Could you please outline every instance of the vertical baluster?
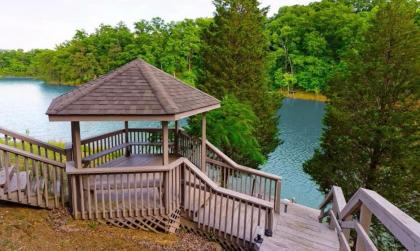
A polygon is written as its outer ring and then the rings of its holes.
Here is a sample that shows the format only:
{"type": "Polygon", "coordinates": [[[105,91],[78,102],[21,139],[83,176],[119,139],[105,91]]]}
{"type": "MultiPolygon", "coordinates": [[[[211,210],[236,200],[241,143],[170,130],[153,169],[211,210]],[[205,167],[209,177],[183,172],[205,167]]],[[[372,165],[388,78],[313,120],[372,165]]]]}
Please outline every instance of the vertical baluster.
{"type": "Polygon", "coordinates": [[[91,188],[90,181],[91,177],[90,175],[86,175],[84,176],[86,183],[86,195],[88,203],[88,218],[90,219],[94,218],[92,216],[91,199],[91,188]]]}
{"type": "Polygon", "coordinates": [[[201,222],[201,180],[199,177],[198,182],[199,180],[198,200],[198,226],[199,228],[203,226],[203,222],[201,222]]]}
{"type": "Polygon", "coordinates": [[[220,194],[218,193],[220,200],[219,210],[219,214],[218,221],[219,219],[218,226],[218,233],[220,236],[221,230],[221,225],[222,219],[227,219],[223,217],[222,218],[222,214],[223,202],[224,198],[222,194],[220,192],[220,194]]]}
{"type": "MultiPolygon", "coordinates": [[[[28,165],[28,159],[26,156],[24,159],[24,166],[26,174],[26,198],[28,205],[30,202],[31,193],[30,189],[31,187],[30,178],[30,171],[28,165]]],[[[0,157],[1,159],[1,155],[0,157]]]]}
{"type": "Polygon", "coordinates": [[[139,174],[135,173],[134,176],[134,190],[135,202],[134,200],[135,206],[135,216],[139,216],[138,207],[138,178],[139,174]]]}
{"type": "Polygon", "coordinates": [[[127,174],[127,178],[128,194],[128,202],[129,216],[132,217],[133,217],[131,201],[132,194],[131,193],[131,178],[132,174],[128,173],[127,174]]]}
{"type": "Polygon", "coordinates": [[[246,238],[246,229],[247,225],[251,225],[253,224],[251,220],[251,224],[245,224],[248,222],[246,222],[248,218],[247,214],[248,206],[249,208],[248,202],[244,202],[245,209],[244,216],[244,221],[243,236],[242,243],[245,244],[246,238]]]}
{"type": "Polygon", "coordinates": [[[195,173],[193,173],[194,177],[194,183],[192,184],[193,186],[192,185],[193,189],[193,199],[192,197],[193,203],[193,217],[194,215],[197,211],[196,203],[197,204],[199,203],[196,198],[196,177],[195,173]]]}
{"type": "Polygon", "coordinates": [[[57,179],[58,167],[56,166],[51,166],[53,173],[53,187],[52,191],[53,189],[54,199],[55,206],[57,209],[58,205],[58,192],[60,192],[56,190],[58,190],[57,179]]]}
{"type": "Polygon", "coordinates": [[[93,180],[94,184],[94,189],[93,187],[94,191],[93,194],[94,200],[95,216],[97,220],[99,217],[98,204],[97,185],[97,180],[98,176],[100,179],[100,175],[92,175],[93,180]]]}
{"type": "Polygon", "coordinates": [[[106,216],[106,213],[105,200],[104,187],[103,182],[104,178],[108,177],[105,175],[99,175],[100,180],[101,196],[102,211],[102,215],[105,220],[106,216]]]}
{"type": "Polygon", "coordinates": [[[123,217],[124,217],[128,216],[126,214],[126,206],[125,202],[126,200],[125,195],[126,195],[125,193],[123,177],[125,175],[123,174],[118,175],[120,176],[121,197],[122,203],[122,213],[123,217]]]}
{"type": "Polygon", "coordinates": [[[117,178],[117,174],[113,174],[114,186],[114,192],[115,196],[116,206],[115,211],[116,209],[116,214],[118,218],[121,217],[120,213],[119,198],[118,189],[117,178]]]}
{"type": "Polygon", "coordinates": [[[240,238],[240,227],[241,225],[245,227],[245,222],[243,221],[241,221],[241,210],[242,202],[239,198],[238,201],[239,204],[238,207],[239,207],[238,210],[237,225],[236,238],[237,244],[240,238]]]}
{"type": "Polygon", "coordinates": [[[108,175],[110,174],[106,175],[107,179],[108,191],[108,201],[109,213],[109,217],[112,218],[113,218],[112,201],[111,188],[110,179],[110,175],[108,175]]]}
{"type": "Polygon", "coordinates": [[[224,238],[226,238],[228,226],[227,224],[227,218],[228,220],[229,218],[229,197],[228,195],[224,198],[226,198],[226,204],[225,213],[225,217],[224,217],[226,220],[225,219],[224,230],[224,238]]]}
{"type": "Polygon", "coordinates": [[[141,188],[142,188],[140,192],[141,192],[141,216],[143,216],[145,205],[144,202],[144,175],[143,173],[140,173],[140,180],[141,188]]]}
{"type": "Polygon", "coordinates": [[[76,180],[76,176],[75,175],[71,175],[71,179],[72,193],[71,191],[72,198],[72,202],[73,214],[76,219],[79,219],[78,204],[77,188],[76,184],[77,184],[76,180]]]}
{"type": "MultiPolygon", "coordinates": [[[[146,173],[147,187],[146,189],[147,193],[147,215],[150,215],[150,211],[149,211],[151,199],[150,186],[150,182],[149,173],[146,173]]],[[[165,194],[165,198],[167,195],[168,194],[165,194]]],[[[164,205],[167,206],[167,204],[164,205]]],[[[166,183],[165,186],[166,188],[166,183]]]]}
{"type": "Polygon", "coordinates": [[[157,199],[155,194],[156,178],[156,174],[155,172],[152,174],[153,178],[153,186],[152,184],[153,189],[152,187],[153,193],[153,215],[157,215],[157,210],[156,199],[157,199]]]}
{"type": "Polygon", "coordinates": [[[83,175],[79,175],[79,189],[81,205],[81,213],[82,219],[86,219],[85,203],[84,188],[84,183],[85,185],[84,179],[87,178],[83,175]]]}
{"type": "Polygon", "coordinates": [[[250,232],[249,239],[248,239],[251,243],[253,235],[254,217],[254,204],[251,204],[251,217],[250,232]]]}

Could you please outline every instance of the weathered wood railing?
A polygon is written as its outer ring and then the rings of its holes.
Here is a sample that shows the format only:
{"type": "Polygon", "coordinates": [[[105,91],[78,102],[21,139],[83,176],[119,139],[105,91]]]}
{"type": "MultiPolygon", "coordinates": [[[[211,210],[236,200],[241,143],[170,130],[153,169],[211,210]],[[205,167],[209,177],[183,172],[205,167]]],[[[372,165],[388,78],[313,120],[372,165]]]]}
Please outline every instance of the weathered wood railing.
{"type": "Polygon", "coordinates": [[[272,231],[273,227],[273,218],[274,208],[273,203],[220,187],[210,179],[186,158],[181,157],[166,166],[155,166],[104,168],[85,168],[75,169],[72,162],[67,162],[66,171],[70,180],[73,214],[75,218],[90,219],[109,219],[121,217],[152,216],[159,216],[170,213],[177,209],[183,209],[186,215],[198,224],[199,228],[222,235],[238,242],[252,243],[256,230],[255,222],[262,228],[272,231]]]}
{"type": "Polygon", "coordinates": [[[27,152],[50,159],[64,163],[66,154],[64,149],[41,141],[34,138],[5,129],[0,127],[0,143],[2,143],[27,152]]]}
{"type": "MultiPolygon", "coordinates": [[[[162,154],[162,129],[158,128],[130,128],[127,132],[123,129],[88,138],[81,141],[82,156],[85,167],[95,167],[101,165],[119,157],[129,154],[162,154]]],[[[170,147],[169,149],[171,155],[173,152],[173,143],[170,143],[170,147]]],[[[170,130],[170,138],[173,139],[173,130],[170,130]]]]}
{"type": "Polygon", "coordinates": [[[201,169],[201,141],[200,139],[196,137],[192,137],[182,130],[178,130],[178,141],[179,143],[178,154],[189,159],[192,163],[201,169]]]}
{"type": "Polygon", "coordinates": [[[280,208],[281,178],[278,176],[247,167],[238,164],[209,142],[207,142],[207,173],[210,178],[218,184],[225,188],[259,198],[273,203],[276,212],[279,212],[280,208]]]}
{"type": "Polygon", "coordinates": [[[219,186],[187,159],[183,157],[183,168],[181,172],[181,184],[182,204],[188,216],[196,220],[199,228],[226,237],[237,242],[252,243],[256,233],[256,225],[268,231],[273,231],[273,218],[274,208],[272,203],[247,195],[223,188],[219,186]]]}
{"type": "MultiPolygon", "coordinates": [[[[251,168],[243,166],[238,164],[208,141],[206,143],[207,150],[206,169],[206,172],[209,178],[221,187],[265,200],[274,203],[275,212],[279,212],[280,208],[281,177],[267,173],[251,168]]],[[[187,134],[183,131],[180,131],[179,135],[180,154],[188,159],[197,166],[199,167],[201,162],[201,143],[200,139],[192,137],[187,134]]]]}
{"type": "Polygon", "coordinates": [[[0,175],[0,199],[46,208],[63,207],[67,199],[66,183],[67,179],[64,170],[65,164],[57,161],[12,147],[4,144],[0,144],[0,168],[2,173],[0,175]]]}
{"type": "Polygon", "coordinates": [[[72,197],[72,207],[74,218],[91,219],[109,219],[119,217],[130,217],[145,216],[167,214],[179,207],[180,197],[179,177],[182,160],[177,160],[166,166],[119,167],[99,168],[84,168],[78,169],[74,168],[73,162],[67,162],[66,171],[69,176],[70,182],[70,189],[72,197]]]}
{"type": "Polygon", "coordinates": [[[328,216],[330,221],[330,227],[338,232],[341,250],[352,250],[350,246],[353,244],[355,250],[378,250],[369,236],[369,229],[372,215],[374,215],[383,225],[403,246],[409,250],[420,250],[420,224],[374,191],[362,188],[357,191],[346,204],[341,188],[334,186],[320,206],[321,211],[320,220],[321,221],[328,216]],[[351,240],[350,229],[354,229],[357,235],[356,241],[351,240]],[[332,207],[328,207],[331,203],[332,207]]]}

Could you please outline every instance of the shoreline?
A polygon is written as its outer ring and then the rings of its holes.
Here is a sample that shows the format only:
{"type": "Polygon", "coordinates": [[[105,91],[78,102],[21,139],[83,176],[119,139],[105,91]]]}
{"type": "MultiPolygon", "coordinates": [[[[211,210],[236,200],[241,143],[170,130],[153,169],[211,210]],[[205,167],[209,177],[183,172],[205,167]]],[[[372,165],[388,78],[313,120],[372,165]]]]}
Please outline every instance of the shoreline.
{"type": "Polygon", "coordinates": [[[317,94],[312,92],[308,92],[299,90],[294,93],[289,93],[286,91],[284,91],[280,90],[280,93],[285,97],[293,99],[310,100],[312,101],[325,102],[328,100],[326,96],[321,94],[317,94]]]}

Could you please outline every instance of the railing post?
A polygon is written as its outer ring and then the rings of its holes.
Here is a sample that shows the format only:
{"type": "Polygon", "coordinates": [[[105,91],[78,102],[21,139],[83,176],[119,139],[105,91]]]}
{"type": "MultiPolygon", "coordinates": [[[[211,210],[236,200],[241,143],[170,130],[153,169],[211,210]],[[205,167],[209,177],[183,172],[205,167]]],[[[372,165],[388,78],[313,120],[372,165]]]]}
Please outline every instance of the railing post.
{"type": "MultiPolygon", "coordinates": [[[[362,204],[360,209],[360,213],[359,222],[363,228],[366,232],[367,233],[369,233],[369,227],[371,223],[372,214],[370,210],[363,204],[362,204]]],[[[357,236],[356,247],[356,251],[364,251],[365,249],[365,245],[363,239],[360,237],[362,236],[357,236]]]]}
{"type": "Polygon", "coordinates": [[[174,154],[177,155],[179,154],[179,122],[177,119],[175,122],[174,140],[174,154]]]}
{"type": "Polygon", "coordinates": [[[206,161],[207,156],[206,137],[206,113],[202,113],[202,121],[201,125],[202,129],[201,136],[201,154],[200,158],[201,160],[200,167],[203,172],[207,174],[206,161]]]}
{"type": "Polygon", "coordinates": [[[265,235],[269,237],[271,237],[273,234],[273,222],[274,224],[273,210],[271,209],[266,209],[266,224],[267,228],[265,230],[265,235]]]}
{"type": "MultiPolygon", "coordinates": [[[[124,131],[125,137],[125,143],[128,144],[129,142],[129,130],[128,121],[125,121],[124,125],[125,125],[124,131]]],[[[127,144],[125,156],[128,157],[131,155],[131,151],[130,147],[132,146],[128,145],[127,144]]]]}
{"type": "Polygon", "coordinates": [[[180,182],[181,182],[180,186],[181,192],[180,190],[181,204],[182,208],[186,209],[185,208],[185,196],[186,188],[185,171],[185,164],[183,163],[179,166],[180,168],[180,182]]]}
{"type": "Polygon", "coordinates": [[[280,199],[281,193],[281,181],[282,180],[278,179],[275,184],[275,190],[274,207],[274,211],[276,214],[280,214],[280,205],[281,197],[280,199]]]}
{"type": "Polygon", "coordinates": [[[164,173],[163,171],[163,202],[166,214],[168,214],[170,213],[169,208],[169,171],[165,171],[164,173]]]}

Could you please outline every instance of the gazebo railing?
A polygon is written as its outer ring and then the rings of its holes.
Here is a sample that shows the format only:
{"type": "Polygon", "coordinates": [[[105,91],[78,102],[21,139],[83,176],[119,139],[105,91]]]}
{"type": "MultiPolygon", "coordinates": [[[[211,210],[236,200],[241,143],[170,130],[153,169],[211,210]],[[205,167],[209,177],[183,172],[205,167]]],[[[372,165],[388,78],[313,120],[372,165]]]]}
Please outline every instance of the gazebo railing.
{"type": "Polygon", "coordinates": [[[69,176],[70,182],[70,191],[72,195],[72,207],[74,218],[90,219],[108,219],[124,217],[141,217],[168,214],[179,207],[180,199],[180,186],[179,177],[182,160],[180,159],[165,166],[118,167],[100,168],[74,168],[73,162],[67,162],[66,171],[69,176]]]}
{"type": "MultiPolygon", "coordinates": [[[[153,155],[158,154],[162,154],[162,129],[158,128],[131,128],[126,131],[123,129],[88,138],[81,141],[81,145],[82,157],[85,167],[96,167],[117,158],[128,155],[149,154],[153,155]]],[[[174,152],[174,148],[172,142],[169,146],[170,155],[174,152]]]]}
{"type": "Polygon", "coordinates": [[[72,161],[67,163],[66,171],[69,176],[72,208],[75,218],[90,219],[104,219],[163,216],[171,213],[178,209],[183,210],[185,215],[196,223],[200,229],[229,238],[238,242],[252,243],[257,231],[257,226],[269,231],[273,231],[273,217],[274,209],[273,204],[267,201],[226,189],[219,186],[186,158],[181,157],[165,166],[154,166],[103,168],[74,168],[72,161]]]}

